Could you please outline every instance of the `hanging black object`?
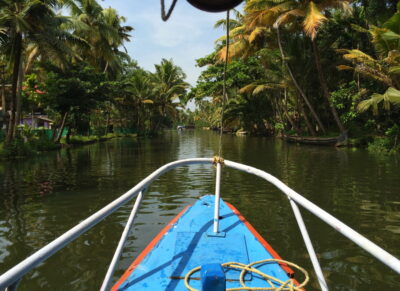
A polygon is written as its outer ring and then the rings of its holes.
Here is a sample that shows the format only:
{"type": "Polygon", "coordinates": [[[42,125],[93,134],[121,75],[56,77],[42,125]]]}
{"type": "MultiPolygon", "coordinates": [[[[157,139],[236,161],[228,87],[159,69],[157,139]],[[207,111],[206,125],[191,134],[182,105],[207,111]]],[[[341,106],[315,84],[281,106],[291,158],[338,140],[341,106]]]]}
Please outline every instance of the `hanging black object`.
{"type": "Polygon", "coordinates": [[[240,4],[243,0],[187,0],[190,4],[199,9],[204,11],[211,12],[221,12],[226,11],[235,7],[240,4]]]}
{"type": "MultiPolygon", "coordinates": [[[[227,11],[235,7],[240,4],[244,0],[187,0],[191,5],[201,10],[208,12],[220,12],[227,11]]],[[[173,11],[178,0],[172,0],[172,3],[167,12],[165,6],[165,0],[160,0],[161,4],[161,17],[163,21],[167,21],[171,15],[173,11]]]]}

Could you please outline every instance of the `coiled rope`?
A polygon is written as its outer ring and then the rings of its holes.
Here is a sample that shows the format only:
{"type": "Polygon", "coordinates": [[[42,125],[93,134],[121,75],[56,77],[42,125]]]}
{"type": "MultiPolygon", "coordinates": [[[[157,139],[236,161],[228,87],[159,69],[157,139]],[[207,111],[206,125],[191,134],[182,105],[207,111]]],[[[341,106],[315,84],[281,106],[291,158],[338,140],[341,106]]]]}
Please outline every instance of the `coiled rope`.
{"type": "MultiPolygon", "coordinates": [[[[234,262],[230,262],[222,264],[222,267],[241,270],[239,279],[242,286],[243,287],[239,287],[226,289],[226,291],[247,290],[266,290],[283,291],[287,290],[294,291],[298,291],[303,290],[303,287],[307,284],[309,280],[309,276],[307,271],[303,268],[291,262],[283,260],[277,259],[267,259],[251,263],[247,265],[240,263],[234,262]],[[299,285],[295,285],[294,280],[290,279],[285,282],[267,274],[253,267],[255,265],[265,264],[267,263],[279,263],[287,265],[296,269],[303,273],[305,278],[303,282],[299,285]],[[257,274],[261,276],[265,281],[269,283],[270,287],[247,287],[244,281],[244,277],[247,272],[252,272],[257,274]]],[[[199,266],[189,271],[186,275],[184,279],[184,283],[186,288],[191,291],[200,291],[192,287],[191,287],[189,283],[191,276],[202,268],[199,266]]]]}

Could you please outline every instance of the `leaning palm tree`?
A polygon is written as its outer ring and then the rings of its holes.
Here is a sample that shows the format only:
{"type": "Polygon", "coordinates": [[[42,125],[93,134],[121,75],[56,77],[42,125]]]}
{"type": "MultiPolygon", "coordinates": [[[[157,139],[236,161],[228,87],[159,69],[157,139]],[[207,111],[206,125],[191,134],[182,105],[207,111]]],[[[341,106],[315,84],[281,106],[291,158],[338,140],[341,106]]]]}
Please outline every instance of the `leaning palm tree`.
{"type": "MultiPolygon", "coordinates": [[[[277,31],[277,39],[275,38],[271,27],[265,26],[251,26],[248,22],[249,17],[248,14],[246,16],[236,12],[235,14],[236,18],[230,21],[230,30],[231,40],[229,46],[229,60],[236,58],[245,58],[251,55],[257,54],[259,50],[266,46],[267,47],[274,47],[277,40],[280,51],[282,61],[286,68],[287,73],[288,73],[297,92],[305,102],[316,122],[324,134],[325,132],[325,128],[313,106],[306,95],[304,91],[295,77],[284,53],[281,41],[281,37],[278,28],[277,31]]],[[[225,59],[227,52],[227,46],[225,45],[217,52],[217,57],[219,61],[223,61],[225,59]]],[[[216,23],[215,27],[226,26],[226,20],[221,20],[216,23]]],[[[312,135],[315,135],[315,131],[311,125],[307,127],[312,135]]],[[[217,42],[226,42],[226,37],[224,36],[217,40],[217,42]]],[[[304,119],[308,119],[305,115],[304,119]]],[[[250,5],[251,2],[247,3],[250,5]]]]}
{"type": "MultiPolygon", "coordinates": [[[[229,33],[230,35],[229,52],[228,56],[230,61],[235,58],[245,58],[255,53],[259,47],[256,46],[256,41],[255,41],[260,34],[264,33],[264,31],[257,31],[250,34],[244,23],[244,15],[238,11],[234,9],[234,18],[229,20],[229,33]]],[[[221,49],[216,53],[217,60],[222,62],[225,60],[227,52],[226,39],[226,34],[216,40],[217,44],[221,43],[222,45],[221,49]]],[[[221,19],[216,22],[214,26],[216,28],[222,28],[226,29],[227,23],[226,19],[221,19]]]]}
{"type": "Polygon", "coordinates": [[[316,66],[323,94],[329,105],[332,114],[337,125],[342,133],[345,129],[339,117],[335,108],[330,99],[330,95],[326,79],[322,69],[320,54],[316,41],[317,32],[321,25],[329,19],[322,13],[326,10],[334,8],[341,9],[348,11],[351,10],[349,4],[350,0],[322,0],[317,2],[312,0],[249,0],[246,4],[245,10],[248,14],[247,23],[249,27],[254,29],[261,26],[273,27],[278,28],[282,26],[298,26],[307,36],[311,38],[314,54],[316,66]]]}
{"type": "MultiPolygon", "coordinates": [[[[238,93],[246,94],[253,97],[259,95],[265,96],[278,116],[284,124],[286,119],[292,128],[298,133],[300,133],[300,131],[289,112],[288,107],[288,88],[292,87],[288,78],[286,72],[282,66],[279,58],[279,54],[276,49],[274,50],[263,49],[259,51],[258,55],[262,63],[268,63],[268,67],[264,67],[264,76],[256,81],[249,84],[240,89],[238,93]]],[[[308,130],[314,135],[315,133],[312,128],[306,121],[308,130]]]]}

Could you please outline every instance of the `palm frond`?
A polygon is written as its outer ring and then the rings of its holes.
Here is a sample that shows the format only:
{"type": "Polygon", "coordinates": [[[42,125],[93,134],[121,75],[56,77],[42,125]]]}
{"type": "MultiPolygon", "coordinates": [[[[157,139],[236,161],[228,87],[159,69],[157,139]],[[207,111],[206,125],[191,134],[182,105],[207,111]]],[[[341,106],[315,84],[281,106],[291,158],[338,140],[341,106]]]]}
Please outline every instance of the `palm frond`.
{"type": "Polygon", "coordinates": [[[299,9],[293,9],[281,14],[276,20],[273,25],[274,28],[276,28],[291,22],[298,17],[303,17],[306,15],[303,10],[299,9]]]}
{"type": "Polygon", "coordinates": [[[239,93],[243,94],[248,93],[252,93],[257,85],[253,84],[249,84],[239,90],[239,93]]]}
{"type": "Polygon", "coordinates": [[[350,24],[352,29],[358,32],[366,33],[370,33],[369,29],[361,27],[362,26],[357,25],[352,23],[353,24],[350,24]]]}
{"type": "Polygon", "coordinates": [[[349,70],[353,70],[354,68],[350,66],[344,65],[338,65],[336,68],[340,71],[349,70]]]}
{"type": "Polygon", "coordinates": [[[400,91],[390,86],[384,94],[374,93],[369,99],[365,100],[362,101],[358,104],[357,109],[359,112],[363,112],[367,110],[372,107],[373,112],[374,116],[378,114],[378,104],[382,102],[383,100],[383,108],[386,110],[390,110],[391,104],[398,105],[400,105],[400,91]]]}
{"type": "Polygon", "coordinates": [[[393,66],[389,68],[389,73],[394,74],[400,74],[400,65],[396,65],[398,66],[393,66]]]}
{"type": "Polygon", "coordinates": [[[253,30],[250,34],[248,38],[249,43],[252,43],[257,39],[263,36],[267,30],[265,27],[257,27],[257,28],[253,30]]]}
{"type": "Polygon", "coordinates": [[[321,12],[317,5],[312,1],[310,1],[308,5],[307,10],[306,16],[303,22],[303,24],[304,30],[307,35],[313,39],[316,37],[318,28],[324,23],[327,19],[321,12]]]}
{"type": "Polygon", "coordinates": [[[154,101],[149,99],[144,99],[146,100],[142,100],[141,103],[146,104],[154,104],[154,101]]]}

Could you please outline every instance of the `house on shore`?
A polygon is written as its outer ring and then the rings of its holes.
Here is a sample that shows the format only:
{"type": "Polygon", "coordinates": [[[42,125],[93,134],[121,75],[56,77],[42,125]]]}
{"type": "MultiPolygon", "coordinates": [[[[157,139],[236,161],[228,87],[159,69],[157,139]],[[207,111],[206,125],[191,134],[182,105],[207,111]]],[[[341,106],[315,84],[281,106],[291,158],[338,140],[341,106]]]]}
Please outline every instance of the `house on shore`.
{"type": "Polygon", "coordinates": [[[26,116],[21,120],[21,125],[26,125],[34,129],[41,128],[48,129],[52,129],[54,122],[53,120],[49,119],[47,115],[38,114],[34,114],[32,118],[32,115],[26,116]]]}

